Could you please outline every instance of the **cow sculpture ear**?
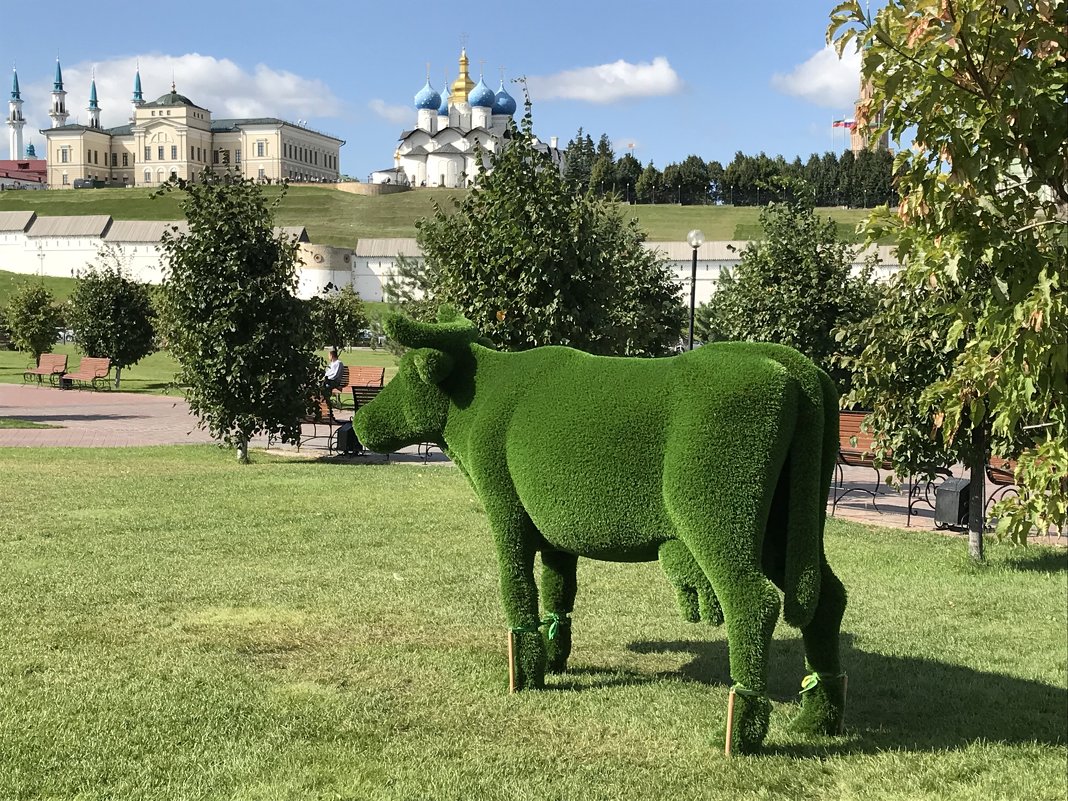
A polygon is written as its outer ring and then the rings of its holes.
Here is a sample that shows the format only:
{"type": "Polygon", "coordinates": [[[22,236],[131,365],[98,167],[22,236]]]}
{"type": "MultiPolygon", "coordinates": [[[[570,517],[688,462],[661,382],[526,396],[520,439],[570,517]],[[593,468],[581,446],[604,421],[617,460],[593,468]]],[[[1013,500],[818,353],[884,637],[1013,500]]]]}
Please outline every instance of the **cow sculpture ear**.
{"type": "Polygon", "coordinates": [[[438,384],[451,373],[454,365],[454,360],[448,353],[432,348],[423,348],[413,352],[415,368],[421,379],[428,384],[438,384]]]}

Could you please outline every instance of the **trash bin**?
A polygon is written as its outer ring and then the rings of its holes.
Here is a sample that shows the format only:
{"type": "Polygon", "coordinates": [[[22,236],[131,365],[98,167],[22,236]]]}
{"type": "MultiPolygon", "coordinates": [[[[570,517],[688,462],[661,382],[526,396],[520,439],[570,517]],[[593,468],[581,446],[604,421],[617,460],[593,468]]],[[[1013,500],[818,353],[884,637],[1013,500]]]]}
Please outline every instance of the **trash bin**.
{"type": "Polygon", "coordinates": [[[935,519],[935,524],[938,529],[952,528],[964,530],[968,528],[969,518],[969,479],[950,478],[945,480],[941,485],[936,488],[935,519]]]}

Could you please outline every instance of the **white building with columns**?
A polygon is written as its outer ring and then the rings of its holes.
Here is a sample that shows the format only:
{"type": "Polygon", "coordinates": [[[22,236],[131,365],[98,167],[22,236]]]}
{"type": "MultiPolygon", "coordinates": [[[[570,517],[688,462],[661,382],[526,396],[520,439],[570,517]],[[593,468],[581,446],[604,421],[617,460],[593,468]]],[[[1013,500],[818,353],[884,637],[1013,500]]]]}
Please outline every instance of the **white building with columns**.
{"type": "MultiPolygon", "coordinates": [[[[481,76],[477,84],[470,78],[468,57],[464,48],[459,56],[459,75],[444,96],[432,87],[428,76],[425,86],[414,96],[416,119],[414,128],[402,132],[392,167],[373,172],[370,177],[371,183],[397,183],[414,186],[462,188],[472,184],[481,166],[491,170],[493,156],[503,150],[518,104],[505,88],[503,78],[496,93],[489,87],[481,76]]],[[[535,139],[535,147],[548,155],[557,169],[563,169],[564,155],[554,136],[547,144],[535,139]]]]}

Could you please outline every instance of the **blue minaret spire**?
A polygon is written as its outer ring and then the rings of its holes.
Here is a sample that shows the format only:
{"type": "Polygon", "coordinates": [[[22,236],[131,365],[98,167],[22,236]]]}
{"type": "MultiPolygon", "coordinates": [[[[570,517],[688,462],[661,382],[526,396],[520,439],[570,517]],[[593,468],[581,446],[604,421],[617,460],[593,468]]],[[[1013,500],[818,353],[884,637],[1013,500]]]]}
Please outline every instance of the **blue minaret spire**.
{"type": "Polygon", "coordinates": [[[90,87],[89,104],[87,108],[89,115],[89,127],[100,129],[100,108],[98,103],[97,90],[95,80],[95,70],[90,87]]]}
{"type": "Polygon", "coordinates": [[[136,125],[136,117],[137,111],[144,103],[141,80],[138,63],[136,68],[133,88],[133,92],[131,100],[131,107],[130,122],[136,125]]]}
{"type": "Polygon", "coordinates": [[[15,160],[23,158],[23,129],[25,125],[25,121],[22,111],[23,101],[21,97],[17,74],[17,70],[13,69],[13,75],[11,95],[9,101],[9,114],[7,120],[7,125],[9,129],[9,158],[15,160]]]}
{"type": "Polygon", "coordinates": [[[52,94],[51,108],[49,115],[52,121],[52,128],[64,126],[69,115],[68,115],[65,104],[65,99],[66,93],[63,87],[63,82],[61,68],[58,56],[56,62],[56,67],[54,84],[52,94]]]}

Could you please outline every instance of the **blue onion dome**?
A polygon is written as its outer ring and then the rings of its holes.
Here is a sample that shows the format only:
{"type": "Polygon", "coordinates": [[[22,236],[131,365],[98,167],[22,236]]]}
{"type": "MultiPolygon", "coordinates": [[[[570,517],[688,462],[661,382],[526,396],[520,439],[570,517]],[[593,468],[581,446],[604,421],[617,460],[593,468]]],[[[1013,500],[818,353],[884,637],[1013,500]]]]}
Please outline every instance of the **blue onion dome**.
{"type": "Polygon", "coordinates": [[[488,108],[492,107],[495,101],[495,94],[485,83],[480,77],[479,82],[471,91],[468,97],[469,104],[473,107],[484,107],[488,108]]]}
{"type": "Polygon", "coordinates": [[[442,95],[441,100],[441,104],[438,110],[438,114],[441,116],[448,116],[449,112],[449,96],[447,93],[442,95]]]}
{"type": "Polygon", "coordinates": [[[493,115],[501,114],[511,116],[515,114],[517,108],[517,104],[515,100],[505,89],[503,79],[495,98],[493,106],[493,115]]]}
{"type": "Polygon", "coordinates": [[[430,84],[428,79],[424,86],[414,97],[415,109],[437,109],[441,102],[441,96],[433,88],[430,84]]]}

